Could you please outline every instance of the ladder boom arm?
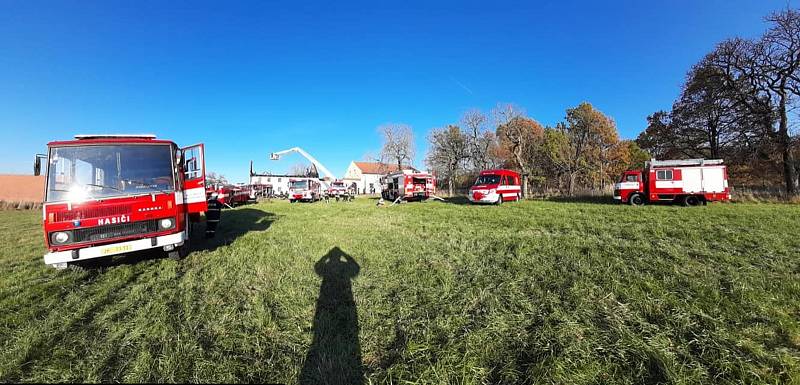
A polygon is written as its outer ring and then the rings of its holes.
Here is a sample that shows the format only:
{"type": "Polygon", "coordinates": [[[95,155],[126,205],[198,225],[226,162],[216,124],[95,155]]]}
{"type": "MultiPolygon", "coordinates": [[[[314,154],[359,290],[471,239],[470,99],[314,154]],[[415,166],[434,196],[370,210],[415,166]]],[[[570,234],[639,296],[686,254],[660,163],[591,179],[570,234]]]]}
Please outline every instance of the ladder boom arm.
{"type": "Polygon", "coordinates": [[[315,166],[323,175],[332,179],[333,180],[337,179],[328,169],[312,156],[302,149],[298,147],[294,147],[289,149],[277,152],[272,153],[269,157],[273,160],[278,160],[281,156],[292,152],[296,152],[303,156],[315,166]]]}

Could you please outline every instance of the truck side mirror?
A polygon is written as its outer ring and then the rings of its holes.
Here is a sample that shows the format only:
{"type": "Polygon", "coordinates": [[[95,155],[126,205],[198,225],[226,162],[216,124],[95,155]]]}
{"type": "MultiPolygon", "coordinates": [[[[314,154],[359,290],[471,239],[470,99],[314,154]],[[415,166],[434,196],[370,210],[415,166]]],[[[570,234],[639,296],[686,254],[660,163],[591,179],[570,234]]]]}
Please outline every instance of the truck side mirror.
{"type": "Polygon", "coordinates": [[[35,157],[34,164],[34,168],[33,172],[35,176],[37,176],[41,175],[41,160],[47,156],[43,154],[36,154],[35,157]]]}

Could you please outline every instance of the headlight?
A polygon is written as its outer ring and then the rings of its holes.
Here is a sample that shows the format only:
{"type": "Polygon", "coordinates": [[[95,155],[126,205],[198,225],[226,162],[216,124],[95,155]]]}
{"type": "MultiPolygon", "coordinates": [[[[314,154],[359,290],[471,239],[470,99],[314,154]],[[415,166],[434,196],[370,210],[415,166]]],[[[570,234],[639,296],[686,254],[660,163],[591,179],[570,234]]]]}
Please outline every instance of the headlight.
{"type": "Polygon", "coordinates": [[[162,229],[169,229],[173,227],[174,226],[174,222],[173,219],[169,218],[167,218],[159,221],[159,225],[161,228],[162,229]]]}
{"type": "Polygon", "coordinates": [[[52,243],[61,245],[66,243],[70,241],[71,236],[69,232],[56,232],[52,234],[51,235],[51,239],[52,243]]]}

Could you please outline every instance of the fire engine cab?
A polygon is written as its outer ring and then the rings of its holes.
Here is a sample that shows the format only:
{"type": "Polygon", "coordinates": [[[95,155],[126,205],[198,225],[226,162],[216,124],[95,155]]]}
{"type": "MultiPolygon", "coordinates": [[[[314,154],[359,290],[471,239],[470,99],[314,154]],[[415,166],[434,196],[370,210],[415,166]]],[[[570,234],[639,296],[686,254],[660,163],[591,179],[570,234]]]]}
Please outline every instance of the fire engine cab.
{"type": "Polygon", "coordinates": [[[516,201],[520,200],[522,196],[522,192],[520,180],[520,174],[514,171],[505,169],[481,171],[474,185],[470,189],[468,195],[469,202],[478,203],[490,203],[499,204],[505,201],[516,201]]]}
{"type": "Polygon", "coordinates": [[[347,195],[348,189],[344,182],[340,180],[334,180],[330,185],[327,191],[328,195],[337,198],[347,195]]]}
{"type": "Polygon", "coordinates": [[[43,208],[43,223],[45,242],[50,252],[44,256],[44,263],[57,268],[65,268],[89,260],[148,249],[162,248],[170,258],[179,259],[186,254],[190,233],[190,222],[199,221],[200,215],[206,211],[204,148],[202,144],[180,148],[172,141],[156,139],[154,135],[77,135],[74,140],[49,142],[47,155],[35,158],[34,173],[40,175],[42,159],[46,159],[46,187],[43,208]]]}
{"type": "Polygon", "coordinates": [[[291,179],[289,185],[289,202],[294,203],[295,201],[314,202],[320,199],[320,181],[309,178],[310,179],[291,179]]]}
{"type": "Polygon", "coordinates": [[[628,203],[632,205],[642,205],[646,203],[661,202],[677,202],[689,206],[693,206],[709,202],[731,200],[728,182],[727,170],[722,160],[691,159],[685,160],[660,160],[647,161],[643,170],[633,170],[624,172],[621,179],[614,187],[614,199],[622,203],[628,203]]]}
{"type": "Polygon", "coordinates": [[[424,172],[414,172],[410,170],[406,170],[384,176],[380,180],[382,187],[381,195],[383,199],[394,201],[400,198],[407,201],[421,200],[425,200],[434,196],[435,192],[435,179],[432,174],[424,172]]]}

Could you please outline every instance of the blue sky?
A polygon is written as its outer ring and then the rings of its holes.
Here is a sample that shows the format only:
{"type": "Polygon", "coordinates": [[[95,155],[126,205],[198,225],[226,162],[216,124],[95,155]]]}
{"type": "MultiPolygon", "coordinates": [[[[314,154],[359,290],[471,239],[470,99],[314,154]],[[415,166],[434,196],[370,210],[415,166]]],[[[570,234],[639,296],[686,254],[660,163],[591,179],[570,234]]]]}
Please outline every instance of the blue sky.
{"type": "Polygon", "coordinates": [[[688,68],[722,40],[732,36],[755,37],[764,30],[763,15],[786,6],[786,1],[627,1],[457,2],[378,2],[352,3],[328,2],[70,1],[0,1],[0,130],[4,135],[0,173],[30,173],[34,153],[42,152],[49,140],[71,138],[76,133],[153,133],[182,145],[204,142],[207,146],[207,167],[236,181],[246,181],[250,159],[258,170],[281,172],[304,160],[295,154],[277,162],[267,160],[268,153],[299,145],[341,177],[350,161],[380,150],[379,124],[401,121],[414,127],[418,165],[423,165],[428,130],[458,121],[464,111],[474,107],[488,112],[497,102],[514,102],[543,124],[554,124],[564,118],[564,110],[586,100],[615,119],[622,137],[633,138],[645,127],[647,114],[670,107],[688,68]]]}

